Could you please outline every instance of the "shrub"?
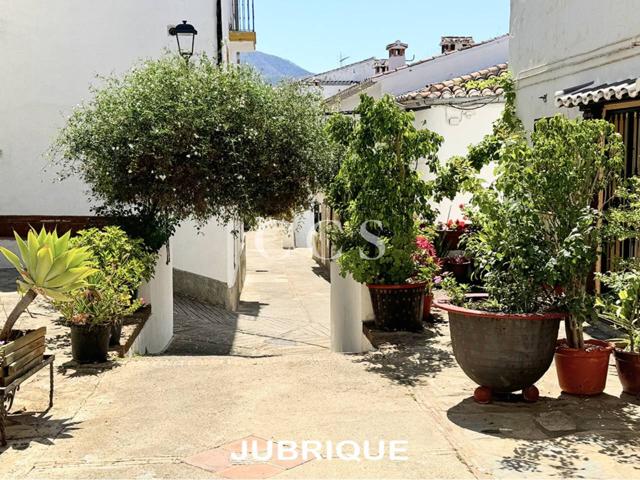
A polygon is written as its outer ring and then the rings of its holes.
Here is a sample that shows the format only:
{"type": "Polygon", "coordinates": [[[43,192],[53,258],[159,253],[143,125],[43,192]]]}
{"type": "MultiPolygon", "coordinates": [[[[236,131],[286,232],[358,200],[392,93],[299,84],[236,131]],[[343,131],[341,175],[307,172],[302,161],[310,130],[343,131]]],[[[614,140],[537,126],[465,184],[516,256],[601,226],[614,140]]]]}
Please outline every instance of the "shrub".
{"type": "Polygon", "coordinates": [[[105,78],[103,87],[94,90],[94,98],[74,111],[50,152],[59,165],[61,178],[76,174],[88,185],[98,213],[116,218],[132,233],[142,236],[153,249],[166,242],[181,221],[191,219],[203,223],[214,217],[225,222],[235,217],[250,220],[259,217],[289,217],[296,208],[308,205],[310,197],[318,190],[332,159],[327,153],[330,146],[324,130],[325,117],[320,99],[299,84],[287,83],[274,87],[264,82],[257,73],[247,68],[219,67],[205,56],[187,66],[179,56],[170,56],[157,60],[145,62],[122,77],[105,78]]]}
{"type": "Polygon", "coordinates": [[[489,294],[505,311],[527,313],[550,309],[565,308],[572,314],[566,323],[569,345],[577,349],[583,346],[582,323],[592,313],[593,299],[587,292],[588,277],[594,265],[603,231],[602,214],[594,205],[598,191],[620,177],[624,147],[612,124],[602,120],[570,120],[558,115],[538,121],[529,145],[523,132],[515,136],[501,148],[496,168],[497,178],[489,188],[476,188],[468,213],[478,231],[468,238],[467,247],[473,256],[489,294]]]}
{"type": "Polygon", "coordinates": [[[338,172],[328,191],[328,201],[343,221],[343,230],[333,229],[332,236],[341,252],[339,263],[342,274],[351,273],[356,281],[364,283],[393,284],[405,283],[415,275],[416,233],[415,216],[433,221],[434,213],[429,202],[432,190],[430,183],[421,179],[415,168],[418,160],[424,157],[430,165],[437,161],[436,153],[442,140],[440,136],[428,130],[417,130],[413,125],[413,115],[400,109],[389,95],[377,101],[363,94],[356,113],[360,118],[333,122],[333,140],[345,147],[345,156],[338,172]]]}
{"type": "Polygon", "coordinates": [[[57,302],[56,307],[69,325],[93,325],[112,324],[120,321],[126,316],[136,311],[142,304],[142,300],[136,298],[136,290],[144,281],[148,281],[152,277],[157,255],[147,252],[142,241],[138,239],[130,239],[121,228],[111,226],[100,229],[93,228],[81,231],[71,239],[73,244],[89,250],[93,256],[92,266],[98,271],[88,278],[89,284],[86,288],[78,289],[71,294],[71,302],[57,302]]]}

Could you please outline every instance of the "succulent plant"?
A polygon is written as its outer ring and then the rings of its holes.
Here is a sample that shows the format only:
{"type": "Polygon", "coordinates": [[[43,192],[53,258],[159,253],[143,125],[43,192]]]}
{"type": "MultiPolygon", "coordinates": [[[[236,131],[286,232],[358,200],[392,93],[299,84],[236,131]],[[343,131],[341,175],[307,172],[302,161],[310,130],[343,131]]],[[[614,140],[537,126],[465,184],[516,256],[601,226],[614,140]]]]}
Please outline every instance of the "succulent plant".
{"type": "Polygon", "coordinates": [[[87,248],[74,248],[69,246],[70,231],[59,238],[56,231],[48,232],[43,227],[39,234],[33,229],[29,232],[26,241],[14,232],[21,258],[6,248],[0,246],[0,251],[17,270],[22,278],[17,281],[18,291],[24,296],[9,315],[0,335],[0,340],[7,340],[13,326],[20,315],[35,298],[39,294],[56,301],[69,301],[68,293],[87,286],[87,277],[97,271],[90,266],[91,254],[87,248]]]}

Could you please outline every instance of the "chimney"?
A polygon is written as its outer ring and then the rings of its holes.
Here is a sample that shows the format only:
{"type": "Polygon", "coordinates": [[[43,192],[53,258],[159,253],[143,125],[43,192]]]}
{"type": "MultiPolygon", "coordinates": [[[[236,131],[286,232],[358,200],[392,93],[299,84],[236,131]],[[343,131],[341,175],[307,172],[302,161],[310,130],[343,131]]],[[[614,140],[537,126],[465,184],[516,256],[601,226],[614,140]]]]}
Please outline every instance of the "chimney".
{"type": "Polygon", "coordinates": [[[406,65],[406,59],[405,54],[408,44],[403,43],[399,40],[397,40],[393,43],[389,44],[386,48],[389,53],[388,70],[394,70],[401,67],[406,65]]]}
{"type": "Polygon", "coordinates": [[[475,43],[472,36],[442,36],[440,44],[442,54],[447,53],[467,48],[471,46],[475,43]]]}

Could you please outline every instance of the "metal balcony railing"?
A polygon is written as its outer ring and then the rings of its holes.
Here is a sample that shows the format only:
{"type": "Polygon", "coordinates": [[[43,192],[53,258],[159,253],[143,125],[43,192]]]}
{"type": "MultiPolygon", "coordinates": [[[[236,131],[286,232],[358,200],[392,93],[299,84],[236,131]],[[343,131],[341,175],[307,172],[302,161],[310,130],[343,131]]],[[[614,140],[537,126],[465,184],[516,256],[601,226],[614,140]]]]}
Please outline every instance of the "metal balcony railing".
{"type": "Polygon", "coordinates": [[[254,25],[254,0],[233,0],[231,21],[230,28],[231,31],[240,32],[255,32],[254,25]]]}

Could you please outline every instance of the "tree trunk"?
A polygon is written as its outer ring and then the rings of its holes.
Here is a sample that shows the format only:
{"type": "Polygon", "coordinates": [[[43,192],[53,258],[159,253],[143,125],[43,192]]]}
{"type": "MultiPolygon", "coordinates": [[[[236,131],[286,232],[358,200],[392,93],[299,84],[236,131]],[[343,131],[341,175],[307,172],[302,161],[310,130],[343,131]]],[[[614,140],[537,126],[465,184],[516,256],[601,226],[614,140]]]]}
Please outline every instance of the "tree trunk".
{"type": "Polygon", "coordinates": [[[28,307],[37,296],[37,294],[34,290],[30,289],[20,300],[9,315],[0,334],[0,341],[8,342],[12,329],[14,325],[20,316],[28,307]]]}
{"type": "Polygon", "coordinates": [[[584,349],[584,339],[580,327],[579,322],[574,315],[570,315],[565,321],[565,329],[567,342],[569,347],[579,349],[584,349]]]}

